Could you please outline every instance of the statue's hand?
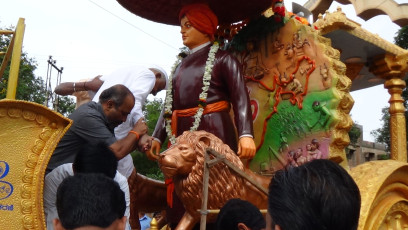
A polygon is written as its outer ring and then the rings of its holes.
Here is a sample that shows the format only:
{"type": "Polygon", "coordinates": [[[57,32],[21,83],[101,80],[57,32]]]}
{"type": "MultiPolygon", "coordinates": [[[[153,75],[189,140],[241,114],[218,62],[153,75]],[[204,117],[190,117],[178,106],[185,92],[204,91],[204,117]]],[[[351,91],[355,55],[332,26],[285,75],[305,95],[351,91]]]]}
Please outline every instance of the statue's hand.
{"type": "Polygon", "coordinates": [[[242,137],[239,139],[238,148],[238,156],[243,159],[251,159],[255,156],[256,150],[255,142],[254,141],[252,137],[248,137],[244,136],[246,137],[242,137]]]}
{"type": "Polygon", "coordinates": [[[161,145],[158,141],[154,140],[152,140],[152,142],[150,150],[146,151],[146,155],[149,159],[153,161],[157,161],[159,157],[159,153],[160,151],[161,145]]]}

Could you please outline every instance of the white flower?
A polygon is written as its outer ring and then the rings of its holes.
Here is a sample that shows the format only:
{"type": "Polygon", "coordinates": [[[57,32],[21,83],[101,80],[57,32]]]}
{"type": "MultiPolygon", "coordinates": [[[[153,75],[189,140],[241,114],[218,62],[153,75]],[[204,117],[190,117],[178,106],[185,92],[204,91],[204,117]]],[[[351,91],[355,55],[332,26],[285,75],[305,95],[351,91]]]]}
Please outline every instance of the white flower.
{"type": "MultiPolygon", "coordinates": [[[[215,55],[219,48],[218,43],[215,43],[211,46],[206,63],[205,70],[203,77],[203,84],[202,91],[199,96],[199,100],[206,101],[208,95],[207,92],[209,89],[211,78],[212,71],[214,64],[215,59],[215,55]]],[[[177,60],[172,67],[171,74],[168,80],[168,88],[166,92],[166,96],[164,108],[165,110],[165,114],[168,115],[172,114],[172,104],[173,100],[172,95],[172,79],[174,74],[177,67],[180,63],[182,59],[182,56],[177,56],[177,60]]],[[[190,129],[190,131],[195,131],[198,129],[204,109],[200,107],[194,116],[194,120],[193,125],[190,129]]],[[[172,145],[176,143],[176,139],[175,135],[173,135],[171,127],[171,118],[166,118],[166,132],[172,145]]]]}

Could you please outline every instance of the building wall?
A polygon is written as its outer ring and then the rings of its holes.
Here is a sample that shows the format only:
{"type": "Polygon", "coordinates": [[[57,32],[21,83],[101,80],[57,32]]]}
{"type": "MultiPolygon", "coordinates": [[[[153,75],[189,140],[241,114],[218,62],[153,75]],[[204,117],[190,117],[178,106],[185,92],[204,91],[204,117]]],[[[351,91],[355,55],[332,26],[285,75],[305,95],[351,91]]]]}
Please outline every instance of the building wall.
{"type": "Polygon", "coordinates": [[[346,148],[346,152],[348,161],[350,168],[352,168],[360,164],[370,161],[377,160],[381,160],[381,156],[391,154],[386,150],[386,146],[385,144],[366,141],[363,140],[363,127],[360,125],[356,125],[361,131],[361,135],[356,144],[354,145],[350,145],[346,148]]]}

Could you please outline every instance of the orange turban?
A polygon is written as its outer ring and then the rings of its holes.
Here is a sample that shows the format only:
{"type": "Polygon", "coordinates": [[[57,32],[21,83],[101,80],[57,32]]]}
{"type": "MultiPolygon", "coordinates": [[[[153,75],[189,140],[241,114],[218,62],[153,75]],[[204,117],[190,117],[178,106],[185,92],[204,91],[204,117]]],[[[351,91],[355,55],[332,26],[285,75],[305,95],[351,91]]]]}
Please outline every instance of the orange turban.
{"type": "Polygon", "coordinates": [[[181,21],[182,17],[186,16],[194,28],[201,32],[205,34],[209,34],[213,40],[218,24],[218,19],[217,17],[209,7],[208,5],[204,4],[196,3],[198,4],[193,4],[184,6],[180,11],[179,16],[179,21],[181,21]]]}

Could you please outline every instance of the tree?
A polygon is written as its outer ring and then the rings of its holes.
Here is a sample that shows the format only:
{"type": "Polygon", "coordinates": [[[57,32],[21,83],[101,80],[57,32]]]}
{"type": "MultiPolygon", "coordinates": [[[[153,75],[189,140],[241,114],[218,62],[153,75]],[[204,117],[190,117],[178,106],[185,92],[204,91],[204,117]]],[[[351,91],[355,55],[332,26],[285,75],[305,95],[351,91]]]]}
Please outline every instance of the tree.
{"type": "MultiPolygon", "coordinates": [[[[21,56],[16,97],[17,100],[23,100],[43,104],[46,98],[45,84],[44,80],[40,77],[35,75],[34,72],[37,68],[37,64],[35,59],[28,57],[27,53],[22,52],[21,56]]],[[[67,97],[60,97],[58,112],[66,116],[70,114],[74,110],[75,106],[74,99],[67,97]]],[[[0,82],[0,99],[4,99],[6,97],[10,68],[10,64],[9,62],[2,77],[0,82]]],[[[6,52],[7,49],[10,43],[11,37],[10,35],[0,35],[0,52],[6,52]]],[[[4,56],[0,56],[0,63],[3,63],[4,56]]],[[[5,28],[4,30],[16,30],[13,28],[5,28]]],[[[3,30],[1,27],[0,30],[3,30]]],[[[48,93],[52,93],[51,91],[48,93]]]]}
{"type": "MultiPolygon", "coordinates": [[[[156,162],[149,160],[146,155],[140,152],[136,151],[132,153],[134,165],[138,172],[151,178],[160,180],[164,180],[164,177],[161,171],[156,162]]],[[[153,101],[148,100],[144,107],[144,113],[147,125],[149,129],[148,135],[151,135],[153,131],[160,116],[161,111],[163,106],[163,100],[156,97],[153,101]]],[[[161,151],[163,151],[167,148],[167,139],[162,145],[161,151]]]]}
{"type": "Polygon", "coordinates": [[[387,151],[390,151],[390,129],[389,122],[390,116],[389,111],[389,107],[384,107],[382,110],[382,116],[381,120],[383,123],[383,127],[377,129],[370,132],[370,134],[374,136],[375,137],[375,141],[377,142],[386,144],[386,147],[387,151]]]}
{"type": "Polygon", "coordinates": [[[76,104],[72,98],[67,96],[59,96],[58,99],[58,104],[57,111],[63,115],[67,117],[68,116],[72,113],[75,109],[76,104]]]}
{"type": "MultiPolygon", "coordinates": [[[[389,107],[386,107],[382,109],[382,117],[381,119],[383,123],[383,127],[377,129],[371,132],[371,133],[375,138],[376,141],[382,143],[386,144],[388,152],[390,149],[390,134],[389,130],[390,126],[390,120],[389,107]]],[[[397,33],[397,37],[394,37],[395,44],[399,46],[404,49],[408,49],[408,26],[405,26],[400,29],[397,33]]],[[[404,104],[405,108],[407,107],[408,93],[408,91],[406,87],[402,92],[402,96],[404,100],[404,104]]],[[[406,109],[405,112],[405,117],[407,117],[408,113],[406,109]]],[[[408,85],[408,79],[405,80],[406,85],[408,85]]],[[[408,130],[408,123],[406,123],[406,130],[408,130]]],[[[407,142],[408,140],[408,135],[407,137],[407,142]]]]}
{"type": "Polygon", "coordinates": [[[399,46],[404,49],[408,49],[408,26],[404,26],[397,32],[397,36],[393,38],[395,39],[394,40],[395,44],[399,46]]]}
{"type": "Polygon", "coordinates": [[[348,132],[350,140],[350,145],[356,146],[361,135],[361,131],[359,127],[357,125],[359,124],[355,123],[354,123],[349,132],[348,132]]]}

